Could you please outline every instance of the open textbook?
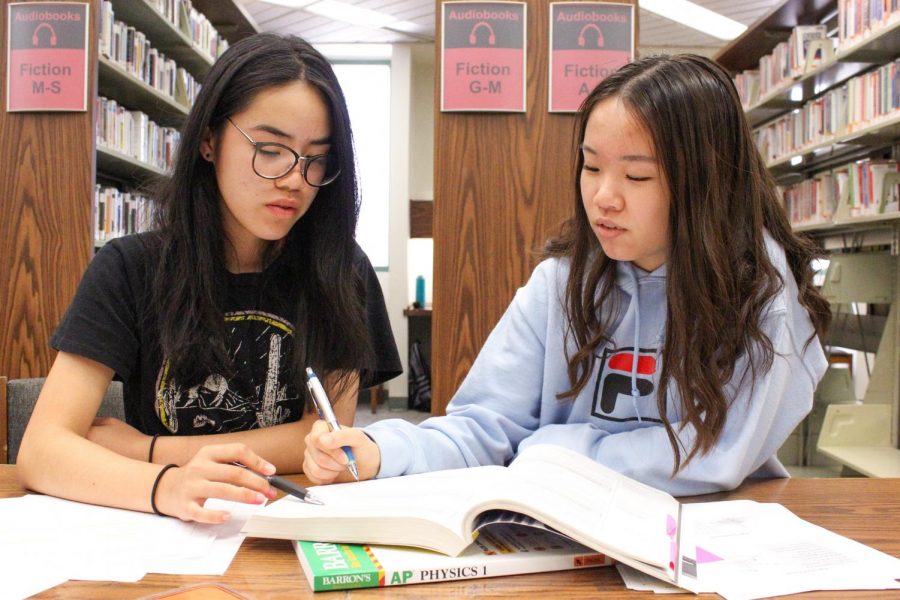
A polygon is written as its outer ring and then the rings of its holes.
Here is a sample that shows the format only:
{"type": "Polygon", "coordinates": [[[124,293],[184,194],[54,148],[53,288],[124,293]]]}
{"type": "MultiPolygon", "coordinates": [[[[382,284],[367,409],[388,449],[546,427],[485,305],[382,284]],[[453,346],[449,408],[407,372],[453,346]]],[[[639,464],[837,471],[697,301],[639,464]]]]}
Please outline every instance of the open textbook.
{"type": "MultiPolygon", "coordinates": [[[[480,528],[501,509],[528,515],[573,540],[658,579],[694,592],[728,590],[733,596],[742,578],[762,579],[777,571],[790,581],[789,589],[897,589],[900,570],[899,560],[805,522],[782,507],[746,501],[681,504],[671,495],[633,480],[575,452],[557,446],[537,445],[525,449],[508,467],[488,466],[312,488],[325,506],[315,506],[287,496],[254,513],[241,531],[251,536],[323,542],[415,546],[457,557],[474,541],[480,528]],[[781,544],[779,531],[789,526],[793,536],[804,534],[809,538],[804,544],[781,544]],[[823,579],[815,566],[829,555],[829,573],[842,575],[823,579]],[[759,532],[765,530],[778,542],[764,547],[759,532]],[[816,587],[817,579],[836,587],[816,587]],[[798,569],[783,568],[785,564],[797,564],[798,569]],[[781,510],[761,510],[773,506],[781,510]]],[[[780,593],[774,581],[768,595],[780,593]]]]}

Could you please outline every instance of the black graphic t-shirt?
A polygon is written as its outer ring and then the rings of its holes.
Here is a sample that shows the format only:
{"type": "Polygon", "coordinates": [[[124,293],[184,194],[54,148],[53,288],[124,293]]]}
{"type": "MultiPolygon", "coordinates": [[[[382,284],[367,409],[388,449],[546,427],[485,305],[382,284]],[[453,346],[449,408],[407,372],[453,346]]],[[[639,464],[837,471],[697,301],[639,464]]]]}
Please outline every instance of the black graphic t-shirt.
{"type": "MultiPolygon", "coordinates": [[[[172,377],[167,360],[161,354],[157,326],[147,318],[150,298],[148,267],[155,264],[156,257],[153,233],[115,239],[103,247],[90,263],[71,305],[51,339],[51,346],[58,350],[81,355],[110,367],[124,384],[126,422],[147,434],[199,435],[249,430],[299,420],[303,413],[303,395],[294,387],[290,364],[295,329],[290,316],[295,299],[283,297],[292,286],[281,285],[278,259],[263,273],[229,274],[224,316],[233,371],[227,375],[212,372],[198,385],[186,388],[172,377]]],[[[365,377],[369,385],[379,384],[401,373],[401,366],[376,273],[364,253],[358,249],[356,266],[364,284],[369,335],[375,354],[375,369],[365,377]]]]}

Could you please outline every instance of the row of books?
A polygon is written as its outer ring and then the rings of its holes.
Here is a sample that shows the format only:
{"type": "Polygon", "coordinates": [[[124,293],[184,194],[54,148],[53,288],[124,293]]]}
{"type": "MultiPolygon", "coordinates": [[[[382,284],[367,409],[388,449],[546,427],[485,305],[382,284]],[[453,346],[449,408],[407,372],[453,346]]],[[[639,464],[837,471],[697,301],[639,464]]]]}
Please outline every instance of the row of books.
{"type": "Polygon", "coordinates": [[[838,36],[840,48],[853,44],[870,32],[892,23],[900,17],[900,0],[838,0],[838,36]]]}
{"type": "Polygon", "coordinates": [[[131,74],[155,89],[186,106],[192,105],[199,91],[200,85],[185,69],[150,44],[146,35],[132,26],[115,19],[112,4],[106,0],[101,3],[99,52],[131,74]]]}
{"type": "Polygon", "coordinates": [[[836,38],[827,37],[826,25],[801,25],[793,28],[789,39],[776,45],[771,54],[761,57],[757,69],[746,70],[735,77],[735,84],[745,107],[754,106],[759,100],[820,63],[827,58],[820,45],[813,43],[820,39],[828,50],[840,51],[885,28],[894,26],[900,19],[900,0],[838,0],[838,29],[836,38]]]}
{"type": "Polygon", "coordinates": [[[114,187],[96,184],[94,196],[94,234],[95,246],[99,246],[114,238],[148,230],[151,222],[151,202],[150,198],[141,194],[132,192],[124,192],[114,187]]]}
{"type": "Polygon", "coordinates": [[[861,129],[900,115],[900,58],[847,81],[844,85],[834,88],[825,94],[808,102],[801,107],[756,130],[755,134],[758,147],[767,162],[777,161],[800,152],[809,147],[828,142],[835,137],[861,129]]]}
{"type": "Polygon", "coordinates": [[[803,73],[807,69],[807,64],[816,65],[824,59],[821,49],[812,46],[813,40],[822,40],[833,49],[834,40],[826,37],[826,27],[822,25],[801,25],[793,28],[789,39],[776,45],[771,54],[760,57],[758,69],[744,71],[735,77],[735,83],[744,106],[750,106],[791,79],[803,73]]]}
{"type": "Polygon", "coordinates": [[[96,136],[97,144],[163,170],[168,170],[172,165],[176,148],[180,138],[180,132],[175,128],[161,126],[149,119],[148,115],[140,111],[130,111],[114,100],[99,95],[96,100],[95,108],[97,112],[96,125],[96,136]]]}
{"type": "Polygon", "coordinates": [[[792,225],[796,226],[829,223],[838,218],[855,218],[883,214],[897,213],[900,206],[900,184],[890,180],[885,188],[887,174],[900,172],[897,161],[865,159],[823,173],[782,190],[785,207],[792,225]]]}
{"type": "Polygon", "coordinates": [[[205,15],[194,8],[190,0],[145,0],[170,22],[174,27],[187,35],[197,47],[214,59],[221,55],[228,47],[228,42],[218,31],[206,17],[205,15]]]}

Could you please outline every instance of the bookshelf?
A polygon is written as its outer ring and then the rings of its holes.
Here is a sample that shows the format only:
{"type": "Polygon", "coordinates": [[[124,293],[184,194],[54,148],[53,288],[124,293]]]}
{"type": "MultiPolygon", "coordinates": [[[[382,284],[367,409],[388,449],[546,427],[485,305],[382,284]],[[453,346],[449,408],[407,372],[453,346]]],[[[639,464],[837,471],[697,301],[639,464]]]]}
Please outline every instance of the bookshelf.
{"type": "MultiPolygon", "coordinates": [[[[111,0],[109,5],[118,20],[139,30],[151,47],[173,60],[185,75],[176,74],[171,94],[152,86],[100,49],[103,5],[100,0],[80,0],[90,6],[88,55],[89,109],[85,112],[51,113],[0,113],[0,150],[5,158],[0,174],[0,333],[0,374],[12,379],[45,376],[53,359],[48,340],[69,303],[95,248],[95,185],[114,186],[123,190],[139,188],[152,179],[166,175],[165,169],[132,153],[97,141],[97,98],[107,97],[129,111],[140,111],[160,127],[179,128],[190,110],[190,78],[201,84],[221,47],[199,16],[182,9],[178,27],[162,14],[153,0],[111,0]]],[[[236,0],[193,0],[192,4],[229,44],[257,31],[258,27],[236,0]]],[[[0,28],[6,32],[9,0],[0,0],[0,28]]],[[[6,70],[7,60],[5,43],[0,51],[0,71],[6,70]]]]}
{"type": "MultiPolygon", "coordinates": [[[[146,0],[111,0],[116,17],[126,23],[139,24],[141,29],[154,44],[177,62],[201,78],[214,63],[214,57],[203,48],[193,42],[186,28],[178,28],[146,0]]],[[[188,17],[182,10],[181,21],[184,22],[188,17]]]]}
{"type": "MultiPolygon", "coordinates": [[[[794,227],[809,236],[831,255],[822,291],[835,308],[847,313],[847,307],[863,303],[872,314],[837,319],[829,335],[829,344],[876,352],[875,362],[862,405],[827,405],[818,444],[820,453],[842,465],[848,471],[874,477],[892,473],[900,462],[900,324],[895,290],[900,279],[900,212],[850,208],[858,189],[845,185],[834,184],[835,209],[794,227]],[[872,294],[875,289],[888,290],[876,298],[872,294]]],[[[850,173],[855,166],[900,159],[900,106],[880,113],[876,102],[899,92],[900,73],[879,81],[880,76],[891,73],[900,54],[900,13],[886,16],[869,30],[834,46],[823,43],[821,61],[808,63],[761,96],[751,97],[744,107],[749,121],[757,134],[770,126],[771,135],[757,135],[769,169],[779,184],[786,187],[808,180],[850,173]],[[848,118],[849,123],[822,118],[825,128],[810,135],[787,124],[787,150],[779,155],[766,144],[771,140],[783,141],[778,123],[788,115],[799,115],[792,124],[820,123],[803,111],[828,102],[842,110],[840,91],[847,85],[848,107],[861,96],[855,95],[853,85],[867,85],[873,81],[875,111],[864,120],[848,118]]],[[[860,22],[845,20],[851,0],[785,0],[717,54],[716,60],[736,75],[756,67],[761,57],[777,51],[776,45],[788,39],[795,26],[824,24],[829,38],[835,37],[841,26],[860,22]]],[[[867,199],[877,206],[900,177],[889,171],[882,191],[869,191],[867,199]]],[[[854,7],[878,9],[875,3],[859,2],[854,7]]]]}
{"type": "Polygon", "coordinates": [[[116,99],[133,111],[141,111],[154,116],[154,120],[161,125],[178,127],[182,124],[190,108],[186,102],[182,103],[152,87],[143,81],[134,77],[110,59],[100,55],[98,62],[99,71],[98,84],[99,95],[116,99]]]}
{"type": "Polygon", "coordinates": [[[799,107],[804,100],[816,95],[819,91],[831,88],[869,69],[874,65],[888,62],[900,54],[900,21],[895,21],[887,26],[836,52],[832,58],[823,61],[818,65],[787,81],[745,108],[746,114],[751,126],[756,126],[789,109],[799,107]]]}

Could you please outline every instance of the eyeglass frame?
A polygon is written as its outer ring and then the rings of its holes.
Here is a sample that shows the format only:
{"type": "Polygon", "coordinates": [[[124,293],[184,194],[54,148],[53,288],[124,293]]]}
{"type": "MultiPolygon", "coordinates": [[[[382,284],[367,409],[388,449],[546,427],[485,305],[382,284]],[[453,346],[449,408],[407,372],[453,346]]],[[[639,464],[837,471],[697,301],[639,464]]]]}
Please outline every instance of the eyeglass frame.
{"type": "Polygon", "coordinates": [[[238,130],[254,147],[254,154],[251,162],[251,166],[255,174],[263,179],[272,180],[280,179],[286,176],[302,161],[301,174],[305,182],[312,187],[321,188],[331,184],[341,175],[340,167],[332,179],[323,184],[315,184],[309,181],[307,174],[308,168],[311,161],[324,157],[333,157],[334,155],[330,153],[326,153],[308,156],[303,156],[298,153],[288,146],[277,142],[258,142],[252,139],[244,130],[234,123],[230,117],[226,117],[226,120],[238,130]],[[261,146],[275,146],[289,151],[294,157],[294,161],[290,168],[286,169],[283,173],[277,176],[270,176],[259,173],[256,167],[255,161],[261,146]]]}

